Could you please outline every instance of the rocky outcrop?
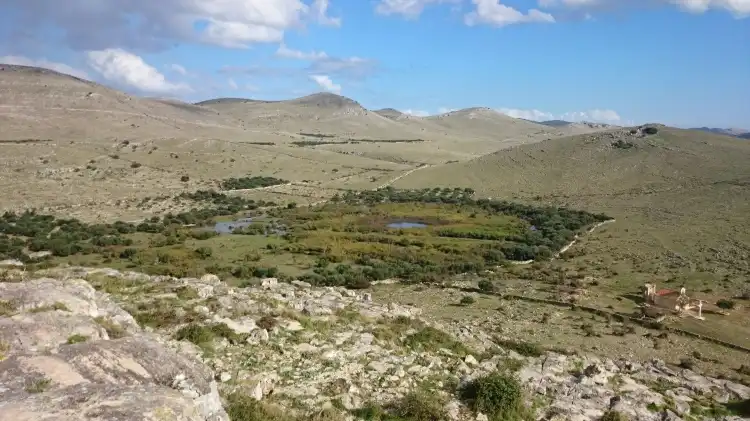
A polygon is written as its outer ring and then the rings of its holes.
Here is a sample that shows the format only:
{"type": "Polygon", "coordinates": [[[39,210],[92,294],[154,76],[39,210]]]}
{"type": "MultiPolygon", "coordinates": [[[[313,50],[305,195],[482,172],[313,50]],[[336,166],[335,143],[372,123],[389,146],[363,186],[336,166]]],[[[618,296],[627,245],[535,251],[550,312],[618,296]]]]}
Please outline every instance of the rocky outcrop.
{"type": "Polygon", "coordinates": [[[728,380],[712,378],[656,360],[640,362],[546,352],[538,356],[523,356],[496,343],[496,335],[478,326],[457,323],[443,326],[420,318],[419,308],[378,302],[368,293],[337,288],[317,288],[303,282],[283,283],[269,277],[246,289],[230,287],[213,275],[196,278],[151,277],[130,272],[69,268],[44,271],[43,278],[16,284],[0,284],[0,300],[20,300],[18,311],[2,320],[48,313],[70,318],[109,317],[130,332],[120,339],[108,339],[106,330],[79,344],[59,344],[61,336],[48,334],[43,346],[25,344],[14,336],[11,355],[0,364],[0,408],[20,420],[58,416],[64,420],[110,419],[135,420],[226,420],[218,394],[240,394],[291,408],[313,410],[337,407],[344,419],[356,420],[350,411],[372,402],[390,403],[418,389],[443,398],[446,413],[453,421],[486,420],[457,398],[456,389],[490,373],[505,372],[516,376],[525,388],[527,406],[542,420],[598,420],[608,411],[616,411],[632,420],[655,421],[689,419],[741,419],[709,410],[714,404],[750,400],[750,387],[728,380]],[[165,303],[178,308],[164,321],[142,330],[118,305],[131,309],[138,320],[165,303]],[[107,285],[113,296],[94,291],[84,278],[96,285],[107,285]],[[33,313],[37,309],[60,302],[67,308],[33,313]],[[46,294],[37,294],[32,290],[44,286],[46,294]],[[128,287],[115,292],[125,279],[128,287]]]}
{"type": "Polygon", "coordinates": [[[160,336],[143,333],[135,319],[105,294],[97,291],[83,279],[54,279],[45,277],[17,283],[0,282],[0,419],[17,421],[56,420],[145,420],[228,421],[211,370],[198,359],[175,351],[179,346],[160,336]]]}

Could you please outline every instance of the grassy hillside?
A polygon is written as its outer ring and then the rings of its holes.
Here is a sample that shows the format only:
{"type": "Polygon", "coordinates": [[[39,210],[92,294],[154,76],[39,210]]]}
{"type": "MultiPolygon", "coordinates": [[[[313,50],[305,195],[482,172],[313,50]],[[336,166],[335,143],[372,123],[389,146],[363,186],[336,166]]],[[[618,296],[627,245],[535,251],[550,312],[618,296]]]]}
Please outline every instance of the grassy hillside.
{"type": "Polygon", "coordinates": [[[572,260],[571,265],[609,268],[595,273],[608,279],[610,286],[629,286],[646,281],[684,283],[694,288],[714,288],[731,290],[736,293],[750,273],[750,211],[750,144],[723,136],[662,127],[657,134],[640,137],[624,130],[555,139],[501,151],[471,161],[423,169],[398,180],[394,187],[416,188],[435,184],[476,189],[478,195],[499,198],[517,198],[524,201],[561,204],[596,212],[603,212],[616,218],[617,221],[570,252],[587,256],[585,263],[572,260]]]}

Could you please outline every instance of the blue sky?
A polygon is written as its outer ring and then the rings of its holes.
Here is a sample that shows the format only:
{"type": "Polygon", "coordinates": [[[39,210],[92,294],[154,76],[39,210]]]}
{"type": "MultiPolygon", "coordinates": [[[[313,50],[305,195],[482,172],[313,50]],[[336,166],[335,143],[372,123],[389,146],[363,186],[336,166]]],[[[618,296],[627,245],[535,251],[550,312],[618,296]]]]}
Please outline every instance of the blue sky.
{"type": "Polygon", "coordinates": [[[655,121],[683,127],[698,126],[750,128],[750,0],[201,0],[113,0],[99,3],[82,0],[37,0],[0,4],[0,62],[40,65],[84,77],[136,94],[174,97],[190,101],[226,96],[265,99],[283,99],[325,90],[348,96],[373,109],[390,107],[420,115],[474,106],[488,106],[514,116],[540,120],[557,118],[631,124],[655,121]]]}

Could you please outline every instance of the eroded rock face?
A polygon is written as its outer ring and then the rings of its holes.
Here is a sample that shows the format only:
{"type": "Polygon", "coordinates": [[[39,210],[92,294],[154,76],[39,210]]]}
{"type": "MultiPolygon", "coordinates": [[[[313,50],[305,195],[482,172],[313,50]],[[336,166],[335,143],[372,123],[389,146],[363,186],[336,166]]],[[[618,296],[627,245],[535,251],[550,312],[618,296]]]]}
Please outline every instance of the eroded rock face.
{"type": "Polygon", "coordinates": [[[0,412],[5,419],[17,421],[88,421],[92,420],[141,421],[223,421],[227,419],[222,410],[217,410],[212,414],[210,405],[204,405],[179,391],[152,384],[144,384],[119,386],[97,383],[82,383],[72,386],[37,394],[17,395],[3,400],[0,404],[0,412]]]}
{"type": "Polygon", "coordinates": [[[0,419],[17,421],[60,420],[142,420],[227,421],[212,371],[188,352],[176,352],[181,346],[157,335],[144,334],[133,317],[105,294],[97,291],[85,280],[67,277],[60,279],[42,278],[16,283],[0,283],[0,301],[4,310],[0,317],[0,419]]]}

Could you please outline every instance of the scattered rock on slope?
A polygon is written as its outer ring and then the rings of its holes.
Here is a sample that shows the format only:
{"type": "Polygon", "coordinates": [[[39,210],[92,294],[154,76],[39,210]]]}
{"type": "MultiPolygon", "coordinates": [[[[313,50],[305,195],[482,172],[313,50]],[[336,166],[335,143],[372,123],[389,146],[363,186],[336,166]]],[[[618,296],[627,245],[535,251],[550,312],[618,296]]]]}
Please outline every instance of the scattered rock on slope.
{"type": "MultiPolygon", "coordinates": [[[[227,420],[218,395],[243,394],[251,399],[309,411],[338,407],[342,419],[355,420],[352,411],[372,403],[392,403],[419,389],[441,399],[448,420],[463,421],[486,419],[459,399],[456,389],[495,372],[513,373],[525,387],[527,399],[539,419],[594,421],[612,409],[632,420],[652,421],[694,419],[738,420],[742,418],[704,411],[715,403],[739,402],[750,398],[750,388],[727,380],[710,378],[657,360],[641,362],[543,352],[538,356],[525,356],[499,347],[480,325],[441,326],[419,318],[419,308],[374,302],[368,294],[337,288],[317,288],[303,282],[288,284],[268,278],[255,287],[231,288],[212,275],[201,278],[176,278],[78,268],[46,270],[46,278],[18,284],[0,284],[0,300],[31,296],[6,320],[29,314],[37,305],[33,287],[46,286],[46,295],[69,305],[67,312],[89,317],[119,315],[123,325],[129,320],[112,301],[133,309],[136,320],[141,320],[161,302],[177,307],[149,334],[134,330],[124,338],[107,340],[105,336],[76,344],[59,344],[49,338],[46,352],[37,347],[14,345],[10,357],[0,363],[0,414],[4,410],[20,420],[59,416],[64,420],[123,419],[227,420]],[[113,291],[114,296],[92,291],[85,281],[68,278],[89,278],[93,284],[113,291]],[[128,288],[118,290],[122,280],[130,280],[128,288]]],[[[49,310],[63,315],[66,309],[49,310]]]]}

